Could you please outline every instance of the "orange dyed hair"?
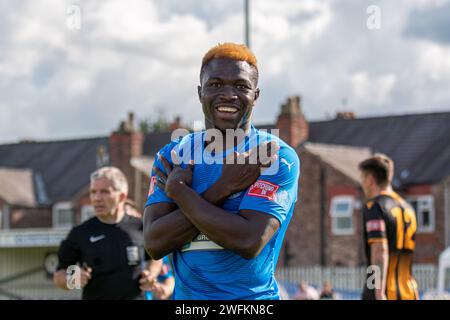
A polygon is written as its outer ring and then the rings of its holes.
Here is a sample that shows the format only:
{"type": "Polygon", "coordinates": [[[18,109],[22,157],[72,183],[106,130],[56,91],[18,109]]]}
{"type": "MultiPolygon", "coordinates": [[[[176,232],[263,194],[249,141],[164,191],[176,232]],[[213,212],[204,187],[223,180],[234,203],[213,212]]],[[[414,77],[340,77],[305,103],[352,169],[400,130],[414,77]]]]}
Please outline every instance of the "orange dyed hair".
{"type": "Polygon", "coordinates": [[[210,60],[217,58],[226,58],[234,60],[245,61],[257,69],[257,60],[255,56],[248,47],[242,44],[228,43],[219,44],[211,48],[204,56],[202,60],[202,69],[210,60]]]}

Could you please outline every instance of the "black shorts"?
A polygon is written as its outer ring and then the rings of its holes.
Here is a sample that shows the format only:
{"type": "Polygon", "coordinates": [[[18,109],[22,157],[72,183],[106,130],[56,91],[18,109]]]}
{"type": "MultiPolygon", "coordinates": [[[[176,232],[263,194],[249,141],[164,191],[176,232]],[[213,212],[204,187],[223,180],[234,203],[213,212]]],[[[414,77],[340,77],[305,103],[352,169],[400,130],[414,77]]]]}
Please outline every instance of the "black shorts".
{"type": "Polygon", "coordinates": [[[366,288],[364,288],[363,291],[362,296],[362,300],[376,300],[375,294],[375,290],[366,288]]]}

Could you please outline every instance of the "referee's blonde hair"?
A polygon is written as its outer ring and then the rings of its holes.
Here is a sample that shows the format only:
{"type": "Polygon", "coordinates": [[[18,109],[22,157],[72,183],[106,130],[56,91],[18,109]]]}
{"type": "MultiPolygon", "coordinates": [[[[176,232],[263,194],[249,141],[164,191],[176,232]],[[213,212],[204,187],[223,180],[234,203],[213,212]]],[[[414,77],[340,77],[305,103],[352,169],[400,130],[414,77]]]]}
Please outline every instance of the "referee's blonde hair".
{"type": "Polygon", "coordinates": [[[93,172],[90,177],[91,182],[98,179],[105,178],[111,181],[114,189],[128,195],[128,183],[126,178],[123,172],[119,169],[111,166],[106,166],[108,167],[103,167],[93,172]]]}

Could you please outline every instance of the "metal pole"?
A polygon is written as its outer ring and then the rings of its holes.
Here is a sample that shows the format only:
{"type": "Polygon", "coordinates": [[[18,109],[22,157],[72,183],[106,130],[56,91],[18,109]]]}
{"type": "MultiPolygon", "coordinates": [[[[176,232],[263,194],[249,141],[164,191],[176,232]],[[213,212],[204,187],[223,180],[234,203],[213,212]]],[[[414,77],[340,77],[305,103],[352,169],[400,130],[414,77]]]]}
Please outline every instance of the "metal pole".
{"type": "Polygon", "coordinates": [[[326,193],[325,168],[323,163],[320,163],[320,226],[319,224],[320,232],[320,263],[322,268],[326,266],[326,238],[327,238],[326,231],[325,221],[326,217],[326,204],[327,198],[326,193]]]}
{"type": "Polygon", "coordinates": [[[446,247],[450,246],[450,178],[444,182],[444,221],[445,241],[445,247],[446,247]]]}
{"type": "Polygon", "coordinates": [[[245,43],[248,48],[250,48],[250,36],[249,13],[249,4],[250,0],[244,0],[244,7],[245,25],[245,43]]]}

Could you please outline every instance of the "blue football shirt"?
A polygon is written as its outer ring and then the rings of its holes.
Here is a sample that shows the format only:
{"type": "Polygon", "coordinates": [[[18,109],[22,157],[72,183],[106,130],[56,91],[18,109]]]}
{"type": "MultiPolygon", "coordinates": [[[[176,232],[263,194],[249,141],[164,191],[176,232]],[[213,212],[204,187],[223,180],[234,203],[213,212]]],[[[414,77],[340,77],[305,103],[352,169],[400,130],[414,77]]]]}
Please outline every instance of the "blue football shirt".
{"type": "MultiPolygon", "coordinates": [[[[223,203],[222,208],[233,214],[245,209],[261,212],[274,216],[280,223],[280,227],[258,256],[248,260],[208,239],[205,235],[200,233],[192,242],[173,252],[172,259],[175,282],[173,299],[199,300],[206,299],[218,299],[222,300],[235,299],[279,299],[279,291],[274,274],[280,250],[285,233],[292,216],[297,198],[300,169],[300,161],[295,151],[279,138],[262,130],[258,130],[252,126],[245,139],[236,147],[223,152],[210,153],[204,149],[205,132],[196,132],[172,141],[159,151],[172,165],[170,150],[175,150],[186,164],[191,158],[195,160],[191,187],[200,195],[214,184],[220,177],[224,157],[235,150],[239,152],[247,151],[265,141],[276,140],[280,148],[277,161],[264,171],[254,184],[247,189],[232,195],[223,203]]],[[[160,202],[174,202],[155,184],[156,175],[152,169],[150,191],[146,206],[160,202]]],[[[165,172],[162,164],[157,158],[154,163],[161,171],[165,172]]]]}

